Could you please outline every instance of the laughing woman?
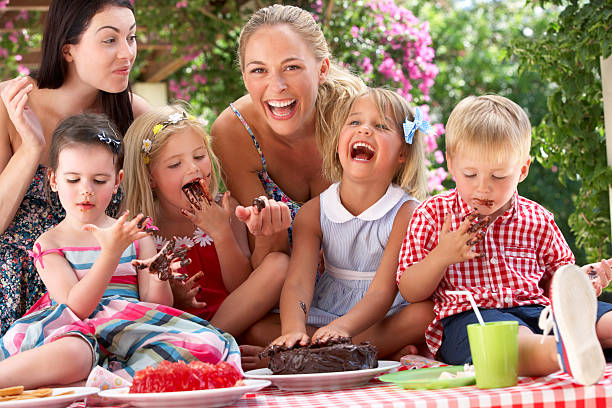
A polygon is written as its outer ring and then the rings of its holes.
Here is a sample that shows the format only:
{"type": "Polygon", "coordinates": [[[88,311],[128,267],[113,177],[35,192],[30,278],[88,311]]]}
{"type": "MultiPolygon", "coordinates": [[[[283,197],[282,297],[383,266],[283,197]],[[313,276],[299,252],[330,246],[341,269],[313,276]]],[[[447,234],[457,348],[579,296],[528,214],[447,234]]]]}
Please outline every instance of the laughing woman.
{"type": "MultiPolygon", "coordinates": [[[[136,56],[135,22],[133,4],[128,0],[53,0],[49,7],[42,44],[42,59],[40,69],[34,77],[20,77],[0,84],[0,169],[0,336],[4,333],[14,320],[22,316],[43,293],[45,289],[27,252],[32,246],[34,239],[63,219],[64,213],[56,198],[51,197],[48,202],[43,190],[50,138],[54,129],[66,117],[83,112],[105,113],[116,125],[123,134],[135,117],[148,109],[147,102],[131,93],[128,81],[129,74],[136,56]]],[[[114,207],[116,212],[118,205],[117,198],[114,207]]]]}
{"type": "MultiPolygon", "coordinates": [[[[322,159],[316,142],[325,143],[331,125],[328,118],[333,108],[363,87],[362,81],[330,62],[331,56],[322,32],[310,13],[294,6],[273,5],[255,12],[241,31],[238,51],[243,80],[248,93],[226,108],[212,125],[211,132],[213,149],[220,159],[227,188],[243,207],[238,207],[237,214],[249,227],[253,252],[252,261],[255,267],[270,252],[289,252],[291,235],[286,232],[301,204],[316,196],[328,187],[330,182],[323,177],[321,170],[322,159]],[[264,195],[268,205],[261,213],[252,206],[253,198],[264,195]]],[[[273,333],[263,328],[245,341],[266,344],[275,338],[273,333]]]]}

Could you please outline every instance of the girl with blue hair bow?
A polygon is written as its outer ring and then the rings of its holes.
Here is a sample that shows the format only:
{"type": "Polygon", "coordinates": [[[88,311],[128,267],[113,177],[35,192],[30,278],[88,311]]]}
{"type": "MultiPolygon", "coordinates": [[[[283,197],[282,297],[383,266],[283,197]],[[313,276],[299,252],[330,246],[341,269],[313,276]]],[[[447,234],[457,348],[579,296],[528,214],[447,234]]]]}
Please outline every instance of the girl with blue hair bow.
{"type": "Polygon", "coordinates": [[[379,88],[367,88],[349,101],[345,109],[339,109],[333,138],[322,145],[323,171],[333,184],[318,197],[307,202],[298,212],[294,226],[294,247],[289,268],[289,274],[282,291],[280,307],[281,335],[271,344],[291,347],[297,343],[320,342],[342,337],[352,337],[355,343],[367,340],[377,346],[379,358],[397,358],[403,354],[415,353],[414,345],[424,341],[424,332],[433,318],[432,304],[428,301],[409,304],[399,295],[395,280],[398,256],[412,212],[426,195],[426,171],[423,136],[432,129],[418,111],[414,114],[407,101],[395,92],[379,88]],[[318,280],[316,275],[320,247],[323,251],[325,271],[318,280]]]}

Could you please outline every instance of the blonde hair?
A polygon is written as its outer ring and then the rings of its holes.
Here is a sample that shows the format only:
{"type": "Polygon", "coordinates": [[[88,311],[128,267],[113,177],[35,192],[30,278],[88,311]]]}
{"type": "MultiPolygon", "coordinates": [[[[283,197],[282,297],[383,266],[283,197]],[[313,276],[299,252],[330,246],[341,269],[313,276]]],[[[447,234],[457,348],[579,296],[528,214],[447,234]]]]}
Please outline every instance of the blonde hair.
{"type": "Polygon", "coordinates": [[[125,150],[124,168],[125,176],[123,180],[123,185],[126,195],[125,205],[133,216],[141,212],[157,221],[161,215],[155,193],[151,186],[151,175],[150,168],[168,142],[172,135],[186,129],[189,129],[200,135],[211,161],[211,193],[214,198],[218,191],[218,181],[215,169],[218,169],[218,163],[210,147],[208,135],[202,123],[195,118],[191,117],[179,121],[175,124],[167,124],[158,133],[154,135],[154,127],[168,121],[170,115],[176,113],[187,115],[186,109],[180,104],[171,105],[153,108],[136,119],[129,128],[124,138],[125,150]],[[147,155],[143,150],[143,143],[144,139],[149,139],[151,143],[150,151],[147,155]],[[148,165],[145,159],[148,155],[149,161],[148,165]]]}
{"type": "Polygon", "coordinates": [[[330,62],[330,68],[326,80],[319,85],[317,97],[315,104],[315,131],[318,139],[326,139],[331,133],[331,119],[335,106],[342,104],[350,97],[356,94],[365,87],[363,81],[358,77],[334,63],[326,40],[320,27],[309,12],[295,6],[275,4],[261,9],[255,12],[241,30],[239,39],[238,58],[241,71],[244,72],[244,60],[247,44],[252,35],[259,29],[266,26],[285,25],[302,38],[305,44],[310,46],[316,61],[320,62],[327,58],[330,62]]]}
{"type": "MultiPolygon", "coordinates": [[[[322,152],[323,156],[322,169],[325,177],[333,182],[341,180],[343,170],[337,152],[341,130],[355,102],[361,98],[371,98],[377,106],[378,113],[381,117],[390,116],[393,122],[387,125],[396,131],[404,142],[403,123],[406,119],[414,121],[414,114],[407,100],[394,91],[381,88],[366,88],[356,95],[350,98],[344,107],[335,110],[333,119],[334,123],[332,137],[322,152]]],[[[400,164],[391,182],[397,184],[414,197],[421,200],[427,197],[427,170],[425,162],[424,141],[422,132],[418,131],[414,135],[412,144],[403,143],[401,152],[406,161],[400,164]]]]}
{"type": "Polygon", "coordinates": [[[523,160],[529,157],[531,141],[531,127],[528,117],[521,107],[507,98],[497,95],[485,95],[481,96],[469,96],[460,101],[450,114],[446,127],[446,151],[451,159],[459,151],[470,151],[481,157],[487,157],[499,162],[508,157],[509,152],[513,152],[518,160],[523,160]]]}

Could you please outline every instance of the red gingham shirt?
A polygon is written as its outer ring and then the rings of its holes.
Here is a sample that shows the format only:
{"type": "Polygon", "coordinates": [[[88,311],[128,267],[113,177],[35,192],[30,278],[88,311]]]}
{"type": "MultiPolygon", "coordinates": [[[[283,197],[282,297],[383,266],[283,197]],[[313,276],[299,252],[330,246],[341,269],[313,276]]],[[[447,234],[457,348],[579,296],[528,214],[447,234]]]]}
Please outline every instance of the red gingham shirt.
{"type": "MultiPolygon", "coordinates": [[[[478,307],[499,309],[533,304],[548,305],[549,301],[541,285],[552,277],[553,273],[561,266],[574,263],[574,257],[561,232],[554,222],[553,215],[542,206],[515,193],[512,206],[487,227],[485,238],[476,247],[476,252],[485,253],[483,257],[450,265],[433,295],[435,318],[426,331],[426,342],[434,356],[442,343],[442,327],[439,320],[472,309],[466,296],[448,295],[447,290],[466,290],[472,293],[478,307]]],[[[400,252],[397,279],[398,284],[405,269],[422,260],[436,247],[446,214],[452,214],[451,230],[457,230],[464,216],[472,210],[454,189],[433,197],[424,202],[414,211],[400,252]]]]}

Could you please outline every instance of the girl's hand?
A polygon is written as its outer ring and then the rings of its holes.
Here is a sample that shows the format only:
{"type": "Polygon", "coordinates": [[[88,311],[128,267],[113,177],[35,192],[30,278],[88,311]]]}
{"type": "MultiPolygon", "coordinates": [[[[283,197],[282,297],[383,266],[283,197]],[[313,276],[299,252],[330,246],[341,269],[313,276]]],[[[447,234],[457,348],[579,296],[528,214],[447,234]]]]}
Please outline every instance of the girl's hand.
{"type": "Polygon", "coordinates": [[[320,328],[313,334],[312,339],[312,343],[326,343],[331,340],[337,340],[341,338],[349,338],[351,337],[349,333],[342,329],[334,326],[333,322],[329,324],[320,328]]]}
{"type": "Polygon", "coordinates": [[[174,302],[173,307],[181,310],[185,310],[189,308],[202,309],[206,307],[207,303],[196,300],[196,295],[201,291],[201,287],[195,284],[205,275],[200,271],[185,281],[171,280],[170,283],[174,298],[174,302]]]}
{"type": "Polygon", "coordinates": [[[591,281],[597,297],[602,293],[603,289],[607,287],[610,283],[612,279],[612,269],[609,265],[612,260],[602,260],[598,263],[586,265],[581,268],[587,275],[591,281]]]}
{"type": "Polygon", "coordinates": [[[269,346],[283,346],[287,348],[292,348],[296,344],[303,346],[307,346],[310,342],[310,338],[307,333],[303,332],[293,332],[281,336],[274,340],[269,346]]]}
{"type": "Polygon", "coordinates": [[[92,233],[102,248],[120,254],[134,241],[148,236],[149,234],[142,229],[144,228],[137,226],[144,215],[140,214],[130,221],[126,221],[130,212],[126,211],[116,220],[114,224],[106,228],[100,228],[93,224],[84,225],[82,229],[92,233]]]}
{"type": "Polygon", "coordinates": [[[176,238],[174,237],[163,246],[159,252],[148,258],[143,260],[133,260],[132,265],[139,269],[145,269],[150,273],[156,275],[158,279],[163,281],[173,279],[182,280],[186,278],[186,275],[180,274],[178,270],[192,261],[188,258],[186,258],[186,254],[191,247],[182,247],[175,250],[176,238]]]}
{"type": "MultiPolygon", "coordinates": [[[[457,230],[451,232],[451,216],[447,215],[444,220],[438,244],[435,250],[440,256],[444,258],[444,263],[448,265],[476,258],[482,255],[474,251],[474,246],[480,242],[484,236],[484,229],[477,229],[473,232],[473,222],[476,216],[472,215],[467,216],[461,223],[457,230]]],[[[486,216],[483,220],[488,220],[486,216]]]]}
{"type": "Polygon", "coordinates": [[[45,146],[46,142],[42,129],[41,123],[28,105],[29,94],[33,88],[33,84],[25,77],[19,77],[7,82],[0,93],[0,96],[6,108],[10,119],[14,125],[25,146],[32,146],[40,149],[45,146]]]}
{"type": "Polygon", "coordinates": [[[281,231],[288,229],[291,224],[291,216],[289,208],[285,203],[276,201],[261,195],[260,199],[265,202],[265,206],[260,212],[256,206],[242,207],[244,206],[237,206],[235,211],[236,217],[246,224],[250,232],[255,236],[270,236],[281,231]]]}
{"type": "Polygon", "coordinates": [[[225,192],[222,197],[220,205],[213,201],[209,203],[208,200],[200,200],[200,210],[192,204],[189,210],[181,209],[181,213],[192,222],[192,223],[200,228],[214,239],[214,235],[225,229],[231,231],[230,224],[230,215],[231,213],[229,199],[230,192],[225,192]]]}

